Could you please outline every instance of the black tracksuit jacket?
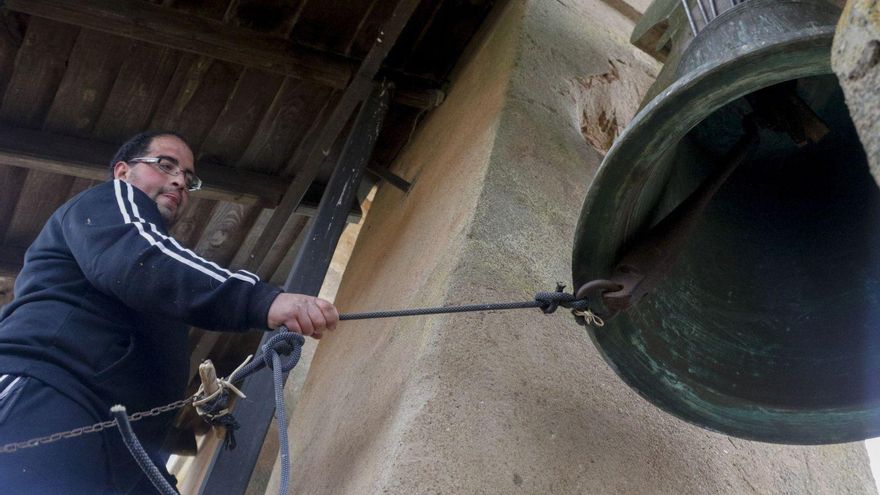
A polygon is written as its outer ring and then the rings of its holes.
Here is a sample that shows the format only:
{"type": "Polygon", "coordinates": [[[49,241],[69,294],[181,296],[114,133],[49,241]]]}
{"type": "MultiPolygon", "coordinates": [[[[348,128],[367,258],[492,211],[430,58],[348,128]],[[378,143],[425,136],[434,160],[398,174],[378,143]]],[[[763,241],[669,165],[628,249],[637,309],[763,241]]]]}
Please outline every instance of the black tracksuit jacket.
{"type": "MultiPolygon", "coordinates": [[[[183,398],[188,377],[187,325],[220,330],[266,329],[268,308],[281,290],[259,281],[257,276],[244,271],[230,272],[180,246],[167,232],[155,202],[137,188],[118,180],[101,184],[74,197],[54,213],[26,254],[24,265],[15,283],[15,299],[0,313],[0,372],[34,377],[74,399],[100,420],[109,419],[109,408],[116,403],[125,405],[130,413],[152,408],[183,398]]],[[[171,418],[165,418],[147,432],[143,443],[157,445],[171,418]]]]}

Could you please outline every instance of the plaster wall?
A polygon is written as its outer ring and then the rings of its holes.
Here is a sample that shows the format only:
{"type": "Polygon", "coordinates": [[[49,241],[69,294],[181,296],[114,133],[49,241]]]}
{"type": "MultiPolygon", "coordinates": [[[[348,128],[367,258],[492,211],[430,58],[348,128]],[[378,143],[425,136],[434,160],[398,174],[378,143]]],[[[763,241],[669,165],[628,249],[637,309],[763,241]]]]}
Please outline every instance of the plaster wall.
{"type": "MultiPolygon", "coordinates": [[[[684,423],[654,408],[621,382],[594,349],[584,331],[564,312],[546,316],[535,310],[347,322],[320,342],[291,423],[293,494],[442,493],[875,493],[863,444],[810,447],[767,445],[726,437],[684,423]]],[[[398,161],[396,172],[415,183],[409,194],[382,187],[372,206],[336,297],[340,312],[530,299],[537,290],[552,290],[555,281],[570,278],[570,249],[579,207],[604,152],[601,139],[589,139],[597,128],[613,136],[630,117],[657,71],[656,63],[626,43],[632,22],[599,0],[512,0],[499,6],[460,64],[445,104],[430,114],[398,161]],[[592,120],[602,116],[616,125],[597,126],[592,120]]]]}

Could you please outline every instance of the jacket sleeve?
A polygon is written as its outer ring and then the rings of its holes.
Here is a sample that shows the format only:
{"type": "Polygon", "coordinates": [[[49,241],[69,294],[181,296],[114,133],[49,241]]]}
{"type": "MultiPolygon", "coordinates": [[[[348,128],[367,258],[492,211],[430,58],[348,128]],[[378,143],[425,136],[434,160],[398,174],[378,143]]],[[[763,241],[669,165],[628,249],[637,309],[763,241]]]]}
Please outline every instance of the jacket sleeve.
{"type": "Polygon", "coordinates": [[[266,329],[269,307],[281,290],[261,282],[257,276],[243,270],[232,272],[200,257],[182,246],[167,233],[155,202],[137,188],[117,179],[96,187],[82,195],[61,218],[63,235],[72,254],[86,278],[102,292],[114,295],[126,305],[136,310],[159,315],[208,329],[241,330],[252,328],[266,329]]]}

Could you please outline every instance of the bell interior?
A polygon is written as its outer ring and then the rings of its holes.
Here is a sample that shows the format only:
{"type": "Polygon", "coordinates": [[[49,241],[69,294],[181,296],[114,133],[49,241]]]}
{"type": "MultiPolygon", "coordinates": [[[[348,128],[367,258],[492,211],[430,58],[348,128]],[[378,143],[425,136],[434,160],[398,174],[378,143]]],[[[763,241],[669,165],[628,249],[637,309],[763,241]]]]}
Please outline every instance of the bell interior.
{"type": "MultiPolygon", "coordinates": [[[[761,129],[758,151],[735,171],[709,203],[684,246],[668,277],[650,294],[617,318],[625,318],[624,331],[597,336],[606,354],[626,379],[668,408],[676,411],[689,394],[708,402],[759,411],[765,408],[781,411],[866,410],[877,408],[880,388],[880,191],[869,173],[867,159],[850,118],[837,79],[831,74],[801,79],[789,84],[831,131],[819,142],[798,146],[787,133],[761,129]],[[651,390],[658,380],[666,384],[666,391],[651,390]]],[[[665,176],[648,179],[636,210],[653,212],[643,216],[646,228],[660,219],[689,195],[743,134],[743,116],[752,110],[749,102],[740,98],[719,109],[689,132],[667,157],[671,166],[654,168],[665,176]]]]}

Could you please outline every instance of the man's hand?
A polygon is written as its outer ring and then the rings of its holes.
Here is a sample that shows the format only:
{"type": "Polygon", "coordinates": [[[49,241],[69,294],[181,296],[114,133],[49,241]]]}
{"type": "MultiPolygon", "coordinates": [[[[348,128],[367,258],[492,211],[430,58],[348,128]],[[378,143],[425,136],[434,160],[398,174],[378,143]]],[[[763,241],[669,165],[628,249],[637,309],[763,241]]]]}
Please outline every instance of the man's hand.
{"type": "Polygon", "coordinates": [[[334,331],[339,318],[337,310],[333,304],[325,300],[310,296],[290,293],[280,293],[269,308],[268,317],[268,327],[274,329],[283,324],[291,331],[315,338],[320,339],[325,331],[334,331]]]}

